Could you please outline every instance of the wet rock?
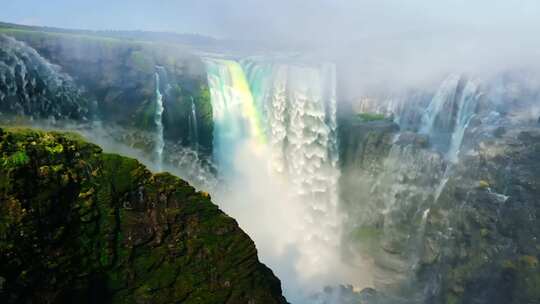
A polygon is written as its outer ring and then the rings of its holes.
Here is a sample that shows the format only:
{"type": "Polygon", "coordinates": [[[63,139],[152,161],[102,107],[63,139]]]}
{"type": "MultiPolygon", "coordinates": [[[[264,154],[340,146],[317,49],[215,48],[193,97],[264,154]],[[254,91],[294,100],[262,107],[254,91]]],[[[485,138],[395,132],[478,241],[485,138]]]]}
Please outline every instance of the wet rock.
{"type": "Polygon", "coordinates": [[[501,138],[506,132],[506,128],[502,126],[498,127],[497,127],[493,133],[496,138],[501,138]]]}
{"type": "Polygon", "coordinates": [[[344,208],[347,212],[346,229],[351,229],[347,239],[351,251],[364,261],[373,261],[374,282],[379,294],[389,295],[391,300],[382,303],[498,303],[505,304],[540,303],[540,295],[535,287],[540,283],[540,268],[538,264],[540,244],[540,226],[536,223],[540,212],[540,129],[529,121],[514,121],[510,112],[506,116],[492,115],[487,112],[471,120],[457,160],[449,160],[447,156],[422,140],[423,135],[411,132],[403,132],[384,150],[364,148],[354,155],[357,162],[349,161],[355,168],[344,168],[342,196],[344,208]]]}
{"type": "Polygon", "coordinates": [[[403,146],[410,145],[420,148],[425,148],[427,147],[429,143],[429,139],[427,135],[420,134],[412,132],[404,132],[399,134],[399,136],[395,143],[395,144],[403,146]]]}

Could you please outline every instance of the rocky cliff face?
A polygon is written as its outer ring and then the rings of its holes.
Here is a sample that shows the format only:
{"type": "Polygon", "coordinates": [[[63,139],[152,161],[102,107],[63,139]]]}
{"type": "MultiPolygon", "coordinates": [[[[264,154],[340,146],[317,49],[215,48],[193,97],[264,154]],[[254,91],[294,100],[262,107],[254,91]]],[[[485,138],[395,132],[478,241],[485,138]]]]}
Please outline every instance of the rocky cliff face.
{"type": "Polygon", "coordinates": [[[439,282],[438,290],[432,290],[432,299],[444,303],[540,303],[540,266],[538,262],[540,255],[540,225],[536,222],[540,212],[540,127],[516,128],[499,138],[483,141],[477,148],[474,154],[463,157],[441,194],[436,207],[432,208],[427,223],[425,240],[422,250],[419,272],[422,280],[439,282]]]}
{"type": "MultiPolygon", "coordinates": [[[[446,86],[442,86],[449,94],[460,98],[443,98],[441,93],[436,94],[427,112],[437,103],[443,104],[436,112],[435,119],[452,114],[454,127],[447,127],[450,150],[432,138],[438,131],[422,133],[426,128],[408,129],[409,124],[399,130],[388,121],[372,122],[358,119],[348,127],[342,141],[342,176],[340,181],[342,208],[347,214],[345,225],[344,248],[349,255],[371,262],[372,285],[379,291],[367,290],[362,294],[372,297],[365,303],[540,303],[538,288],[540,284],[540,227],[537,222],[540,211],[539,177],[540,125],[538,121],[538,94],[533,90],[523,90],[516,81],[506,85],[494,84],[495,89],[474,87],[474,94],[467,94],[457,85],[458,96],[446,86]]],[[[421,126],[426,119],[426,114],[415,123],[421,126]]]]}
{"type": "MultiPolygon", "coordinates": [[[[84,99],[83,115],[71,115],[67,118],[78,120],[82,117],[99,120],[105,123],[119,125],[144,131],[153,131],[156,127],[154,120],[156,105],[156,74],[160,75],[161,80],[158,88],[163,96],[164,110],[163,115],[164,135],[165,139],[185,145],[200,146],[210,152],[212,140],[212,112],[204,65],[199,57],[179,45],[169,44],[155,44],[97,36],[20,30],[0,27],[0,34],[14,37],[24,48],[18,48],[16,56],[24,58],[29,56],[24,53],[32,53],[70,79],[69,86],[65,83],[59,86],[65,91],[73,87],[81,96],[70,98],[78,101],[84,99]],[[196,114],[198,139],[196,143],[190,136],[190,118],[196,114]]],[[[0,56],[0,68],[15,70],[15,76],[19,73],[12,60],[0,56]]],[[[39,118],[48,118],[55,113],[43,108],[29,113],[39,118]]],[[[57,97],[54,104],[61,107],[64,112],[71,108],[68,103],[57,97]]],[[[49,76],[42,73],[33,76],[39,84],[49,76]]],[[[10,84],[24,81],[24,77],[20,79],[7,79],[3,82],[10,84]]],[[[35,65],[27,66],[30,71],[36,69],[35,65]]],[[[3,111],[18,114],[22,111],[3,111]]],[[[46,80],[43,87],[48,88],[46,80]]],[[[22,94],[24,88],[16,93],[22,94]]],[[[35,98],[36,93],[29,92],[35,98]]],[[[6,91],[0,86],[1,92],[6,91]]]]}
{"type": "Polygon", "coordinates": [[[85,142],[75,135],[14,129],[0,131],[0,299],[2,303],[63,303],[68,302],[103,303],[287,303],[281,294],[280,282],[269,269],[259,262],[254,244],[233,219],[224,214],[211,202],[208,194],[195,191],[188,183],[166,173],[153,175],[135,160],[111,154],[102,153],[99,147],[85,142]]]}

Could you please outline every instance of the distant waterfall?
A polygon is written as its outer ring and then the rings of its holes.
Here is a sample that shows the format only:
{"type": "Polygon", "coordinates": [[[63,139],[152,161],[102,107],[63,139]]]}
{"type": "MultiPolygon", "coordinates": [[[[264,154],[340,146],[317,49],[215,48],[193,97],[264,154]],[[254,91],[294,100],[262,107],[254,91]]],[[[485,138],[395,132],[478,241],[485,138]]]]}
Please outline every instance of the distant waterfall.
{"type": "Polygon", "coordinates": [[[443,82],[423,114],[420,132],[428,135],[434,146],[440,150],[445,152],[448,160],[452,162],[456,162],[466,129],[471,119],[474,115],[476,111],[478,101],[481,95],[478,88],[474,82],[458,75],[451,75],[443,82]]]}
{"type": "MultiPolygon", "coordinates": [[[[432,134],[436,128],[437,128],[441,121],[448,121],[451,117],[451,108],[458,92],[460,77],[459,75],[450,75],[441,85],[424,113],[422,120],[422,125],[420,129],[420,133],[432,134]]],[[[448,122],[445,126],[448,127],[448,122]]]]}
{"type": "Polygon", "coordinates": [[[50,63],[35,50],[24,43],[7,36],[0,34],[0,113],[6,113],[18,115],[26,115],[33,118],[72,119],[86,119],[89,113],[89,102],[84,98],[71,77],[61,71],[59,67],[50,63]]]}
{"type": "Polygon", "coordinates": [[[450,147],[448,153],[449,161],[456,162],[457,160],[465,132],[469,124],[475,113],[478,101],[481,95],[480,95],[478,87],[472,81],[468,81],[464,88],[458,103],[458,110],[455,124],[451,139],[450,147]]]}
{"type": "Polygon", "coordinates": [[[163,101],[163,96],[160,90],[160,77],[158,71],[155,74],[155,110],[154,121],[156,125],[156,134],[155,155],[157,166],[158,171],[161,170],[163,155],[164,145],[165,147],[164,138],[164,130],[162,118],[164,110],[163,101]]]}

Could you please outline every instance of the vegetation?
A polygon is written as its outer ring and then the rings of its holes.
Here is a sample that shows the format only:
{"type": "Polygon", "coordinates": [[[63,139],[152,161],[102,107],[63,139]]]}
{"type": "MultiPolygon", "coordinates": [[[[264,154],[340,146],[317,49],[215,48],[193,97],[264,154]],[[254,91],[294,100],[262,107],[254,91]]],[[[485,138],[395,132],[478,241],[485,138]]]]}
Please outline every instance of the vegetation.
{"type": "Polygon", "coordinates": [[[359,113],[358,112],[357,117],[364,121],[370,122],[371,121],[378,121],[387,119],[387,117],[385,115],[376,113],[369,113],[365,112],[367,113],[359,113]]]}
{"type": "Polygon", "coordinates": [[[279,303],[284,303],[279,282],[268,268],[258,262],[254,244],[240,229],[234,220],[223,213],[211,202],[208,194],[198,192],[185,182],[167,173],[153,175],[136,160],[102,152],[99,147],[85,142],[76,135],[20,129],[0,130],[0,240],[0,303],[7,303],[279,303]]]}

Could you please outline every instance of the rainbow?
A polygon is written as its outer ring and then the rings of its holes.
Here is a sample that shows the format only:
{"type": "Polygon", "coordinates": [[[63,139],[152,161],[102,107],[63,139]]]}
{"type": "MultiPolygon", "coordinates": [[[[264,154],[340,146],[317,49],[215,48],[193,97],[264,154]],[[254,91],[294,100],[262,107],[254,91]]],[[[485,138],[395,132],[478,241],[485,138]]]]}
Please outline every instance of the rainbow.
{"type": "Polygon", "coordinates": [[[208,79],[211,91],[214,114],[215,120],[225,123],[224,120],[234,120],[233,117],[239,117],[235,115],[231,116],[232,112],[241,111],[240,116],[243,121],[229,121],[231,132],[238,132],[239,125],[247,128],[247,132],[250,139],[254,139],[257,143],[262,144],[266,143],[266,138],[262,124],[262,117],[258,108],[255,103],[246,75],[240,63],[231,60],[219,59],[205,59],[208,71],[208,79]]]}

